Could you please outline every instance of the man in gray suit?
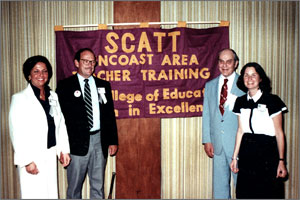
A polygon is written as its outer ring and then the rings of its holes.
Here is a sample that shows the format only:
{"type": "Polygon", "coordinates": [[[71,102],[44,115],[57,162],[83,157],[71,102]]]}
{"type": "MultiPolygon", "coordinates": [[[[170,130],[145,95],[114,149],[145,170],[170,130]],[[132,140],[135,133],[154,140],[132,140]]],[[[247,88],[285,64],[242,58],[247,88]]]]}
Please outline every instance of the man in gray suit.
{"type": "Polygon", "coordinates": [[[104,199],[104,185],[105,169],[108,155],[112,156],[116,155],[118,148],[118,138],[116,121],[112,96],[110,83],[104,80],[99,79],[93,76],[96,65],[96,57],[93,51],[88,48],[78,49],[74,59],[74,63],[77,68],[77,74],[71,76],[59,82],[56,90],[65,120],[69,137],[71,162],[67,169],[67,178],[68,182],[67,195],[67,199],[82,199],[82,187],[87,174],[89,176],[90,186],[90,199],[104,199]]]}
{"type": "MultiPolygon", "coordinates": [[[[211,158],[213,158],[213,194],[215,199],[227,199],[231,198],[230,191],[231,172],[230,165],[233,153],[235,142],[235,138],[238,126],[238,120],[236,115],[232,111],[236,98],[244,94],[241,90],[238,89],[236,83],[239,75],[235,71],[237,68],[240,60],[234,50],[230,49],[225,49],[219,52],[218,63],[218,67],[221,73],[218,77],[206,83],[205,87],[202,132],[202,141],[206,154],[211,158]]],[[[236,174],[232,173],[234,179],[234,183],[236,183],[236,174]]]]}

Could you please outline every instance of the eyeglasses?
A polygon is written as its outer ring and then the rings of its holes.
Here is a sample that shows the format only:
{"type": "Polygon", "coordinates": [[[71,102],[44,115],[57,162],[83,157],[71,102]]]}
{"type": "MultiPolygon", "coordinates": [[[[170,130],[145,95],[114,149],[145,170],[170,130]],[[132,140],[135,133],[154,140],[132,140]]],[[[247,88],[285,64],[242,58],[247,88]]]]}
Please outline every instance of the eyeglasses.
{"type": "Polygon", "coordinates": [[[96,64],[96,61],[94,60],[80,59],[81,60],[82,60],[85,65],[91,64],[94,65],[96,64]]]}
{"type": "Polygon", "coordinates": [[[219,61],[219,64],[223,64],[230,65],[234,63],[234,60],[232,59],[226,60],[226,61],[219,59],[218,63],[219,61]]]}

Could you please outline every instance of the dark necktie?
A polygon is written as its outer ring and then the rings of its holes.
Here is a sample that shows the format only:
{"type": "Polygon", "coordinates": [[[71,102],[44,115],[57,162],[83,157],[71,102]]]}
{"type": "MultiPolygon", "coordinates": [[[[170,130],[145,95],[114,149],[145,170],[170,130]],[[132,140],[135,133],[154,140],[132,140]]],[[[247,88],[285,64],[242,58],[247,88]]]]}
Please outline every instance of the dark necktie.
{"type": "Polygon", "coordinates": [[[249,107],[251,110],[249,120],[249,126],[252,133],[254,134],[254,131],[252,126],[252,122],[253,110],[255,107],[255,103],[253,99],[252,98],[248,100],[249,107]]]}
{"type": "Polygon", "coordinates": [[[224,105],[227,99],[227,97],[228,91],[227,93],[228,88],[227,85],[228,79],[224,79],[224,83],[221,90],[220,101],[219,108],[222,115],[224,114],[224,105]]]}
{"type": "Polygon", "coordinates": [[[88,81],[90,80],[86,79],[83,81],[85,81],[84,92],[84,98],[85,104],[88,120],[89,128],[92,128],[93,126],[93,114],[92,103],[90,87],[88,81]]]}

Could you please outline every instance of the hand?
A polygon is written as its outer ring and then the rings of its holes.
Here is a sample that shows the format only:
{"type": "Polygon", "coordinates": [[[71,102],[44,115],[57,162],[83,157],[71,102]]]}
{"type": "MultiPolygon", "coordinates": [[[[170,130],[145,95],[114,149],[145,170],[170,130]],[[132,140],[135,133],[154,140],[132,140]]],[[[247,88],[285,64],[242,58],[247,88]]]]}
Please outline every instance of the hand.
{"type": "Polygon", "coordinates": [[[116,154],[118,150],[118,145],[109,145],[109,155],[112,156],[116,155],[116,154]]]}
{"type": "Polygon", "coordinates": [[[231,164],[230,165],[231,170],[233,173],[237,173],[239,170],[237,166],[237,162],[239,161],[236,160],[232,160],[231,164]]]}
{"type": "Polygon", "coordinates": [[[35,163],[33,162],[31,162],[31,163],[25,166],[27,172],[31,174],[35,175],[39,173],[39,171],[35,163]]]}
{"type": "Polygon", "coordinates": [[[204,145],[204,149],[206,153],[208,156],[208,157],[213,158],[214,156],[214,149],[212,143],[205,143],[204,145]]]}
{"type": "Polygon", "coordinates": [[[285,165],[283,161],[279,161],[278,167],[277,170],[277,174],[276,178],[281,177],[282,178],[286,177],[287,173],[287,171],[285,165]]]}
{"type": "Polygon", "coordinates": [[[60,162],[63,166],[64,167],[68,166],[71,160],[69,153],[65,154],[64,155],[61,151],[60,156],[59,162],[60,160],[60,162]]]}

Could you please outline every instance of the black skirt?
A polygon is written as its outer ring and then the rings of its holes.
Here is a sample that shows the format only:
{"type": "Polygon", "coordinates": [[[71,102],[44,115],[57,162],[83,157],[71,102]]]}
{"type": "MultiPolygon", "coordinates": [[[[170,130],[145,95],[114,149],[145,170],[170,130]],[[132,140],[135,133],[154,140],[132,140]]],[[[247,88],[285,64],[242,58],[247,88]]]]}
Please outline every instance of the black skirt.
{"type": "Polygon", "coordinates": [[[238,198],[257,199],[284,198],[284,187],[283,182],[281,178],[276,178],[279,161],[279,154],[277,146],[276,137],[274,136],[269,136],[261,134],[257,134],[245,133],[242,139],[239,152],[239,157],[238,166],[239,170],[237,178],[236,197],[238,198]]]}

